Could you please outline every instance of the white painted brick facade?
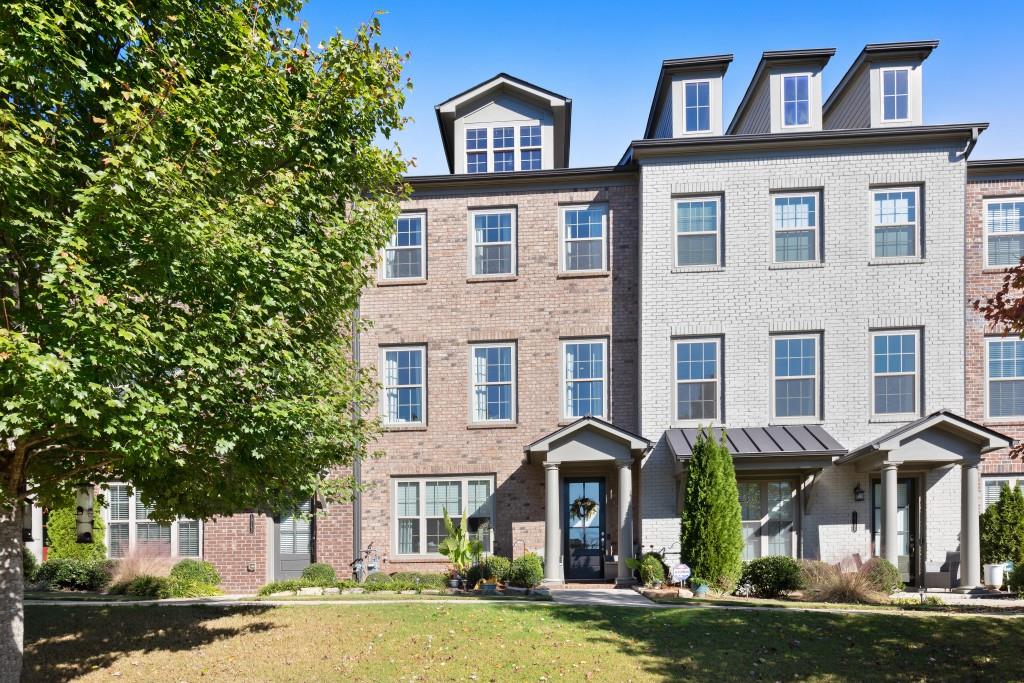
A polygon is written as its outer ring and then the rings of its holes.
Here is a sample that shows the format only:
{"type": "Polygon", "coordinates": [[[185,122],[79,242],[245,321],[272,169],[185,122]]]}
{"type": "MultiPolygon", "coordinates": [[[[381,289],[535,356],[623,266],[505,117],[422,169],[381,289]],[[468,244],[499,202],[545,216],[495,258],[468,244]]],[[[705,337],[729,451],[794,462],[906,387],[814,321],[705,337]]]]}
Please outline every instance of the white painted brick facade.
{"type": "MultiPolygon", "coordinates": [[[[726,427],[755,427],[770,424],[770,333],[811,331],[822,332],[823,427],[846,448],[854,448],[900,424],[870,420],[870,330],[911,326],[923,330],[924,414],[943,408],[964,413],[964,214],[965,166],[955,146],[933,144],[694,156],[642,161],[640,174],[641,222],[640,370],[642,434],[658,444],[643,465],[641,485],[642,544],[646,547],[678,547],[677,485],[663,432],[672,424],[672,338],[683,336],[721,335],[724,339],[724,418],[726,427]],[[922,188],[924,258],[896,264],[873,264],[870,189],[878,185],[916,185],[922,188]],[[818,267],[782,268],[772,267],[771,191],[820,188],[824,262],[818,267]],[[724,267],[695,273],[673,270],[674,196],[703,193],[723,195],[724,267]]],[[[870,475],[834,466],[825,469],[814,487],[802,523],[803,556],[835,561],[850,553],[869,554],[871,517],[870,475]],[[858,481],[867,494],[864,502],[854,503],[853,490],[858,481]]],[[[955,468],[925,474],[927,560],[943,559],[946,550],[956,550],[959,527],[959,470],[955,468]]]]}

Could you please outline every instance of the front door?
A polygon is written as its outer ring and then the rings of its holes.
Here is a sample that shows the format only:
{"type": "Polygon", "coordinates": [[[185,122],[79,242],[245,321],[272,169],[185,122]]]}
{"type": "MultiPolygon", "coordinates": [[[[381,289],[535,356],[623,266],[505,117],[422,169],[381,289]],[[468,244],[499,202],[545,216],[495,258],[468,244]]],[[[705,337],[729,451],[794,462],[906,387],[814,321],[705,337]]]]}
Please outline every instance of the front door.
{"type": "MultiPolygon", "coordinates": [[[[915,480],[911,478],[899,478],[897,482],[897,535],[898,557],[897,567],[904,582],[910,584],[916,581],[916,526],[917,522],[915,480]]],[[[880,481],[874,481],[872,497],[873,505],[873,529],[874,551],[876,556],[881,556],[881,531],[882,521],[881,512],[882,498],[880,481]]]]}
{"type": "Polygon", "coordinates": [[[274,579],[279,580],[299,578],[303,570],[312,562],[313,534],[313,521],[310,515],[311,503],[307,501],[299,505],[297,509],[281,515],[274,525],[275,537],[275,556],[274,579]]]}
{"type": "Polygon", "coordinates": [[[564,502],[563,527],[565,531],[565,580],[600,580],[604,578],[605,540],[605,481],[600,478],[566,479],[564,486],[564,502]]]}

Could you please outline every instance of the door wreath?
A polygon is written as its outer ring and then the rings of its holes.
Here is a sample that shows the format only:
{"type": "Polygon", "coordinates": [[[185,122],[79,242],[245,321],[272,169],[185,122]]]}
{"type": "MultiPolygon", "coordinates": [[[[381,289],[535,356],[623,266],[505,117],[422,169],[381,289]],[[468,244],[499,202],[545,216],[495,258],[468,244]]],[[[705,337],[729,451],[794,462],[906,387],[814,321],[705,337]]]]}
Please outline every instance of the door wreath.
{"type": "Polygon", "coordinates": [[[570,511],[573,517],[584,520],[589,519],[597,507],[597,503],[593,500],[587,497],[580,497],[573,501],[570,506],[570,511]]]}

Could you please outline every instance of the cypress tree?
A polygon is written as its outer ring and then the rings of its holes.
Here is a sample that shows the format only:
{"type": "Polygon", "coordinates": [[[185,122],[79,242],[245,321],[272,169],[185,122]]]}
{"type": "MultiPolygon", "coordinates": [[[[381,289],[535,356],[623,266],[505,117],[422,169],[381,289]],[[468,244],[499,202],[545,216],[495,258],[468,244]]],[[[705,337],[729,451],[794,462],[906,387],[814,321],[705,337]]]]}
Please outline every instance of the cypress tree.
{"type": "Polygon", "coordinates": [[[980,522],[981,530],[981,558],[983,563],[999,563],[1012,560],[1015,564],[1024,563],[1024,491],[1018,486],[1011,487],[1003,484],[998,501],[989,507],[981,516],[980,522]]]}
{"type": "Polygon", "coordinates": [[[715,588],[723,592],[732,592],[740,578],[742,567],[743,536],[741,512],[734,468],[723,431],[720,441],[715,441],[703,427],[698,434],[689,464],[685,503],[681,523],[681,557],[690,565],[693,576],[705,579],[715,588]]]}

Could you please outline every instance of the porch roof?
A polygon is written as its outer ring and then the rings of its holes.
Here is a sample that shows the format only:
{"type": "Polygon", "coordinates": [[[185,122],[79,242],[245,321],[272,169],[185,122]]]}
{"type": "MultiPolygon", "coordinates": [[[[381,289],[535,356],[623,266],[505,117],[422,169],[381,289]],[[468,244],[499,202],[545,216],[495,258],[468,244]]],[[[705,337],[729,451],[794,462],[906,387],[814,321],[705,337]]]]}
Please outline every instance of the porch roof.
{"type": "MultiPolygon", "coordinates": [[[[848,451],[819,425],[782,425],[776,426],[748,428],[733,428],[725,430],[726,441],[732,457],[751,458],[773,458],[779,456],[825,456],[829,458],[843,455],[848,451]]],[[[678,428],[665,431],[670,450],[678,461],[691,459],[693,448],[700,428],[678,428]]],[[[713,439],[721,438],[722,428],[711,428],[713,439]]]]}
{"type": "MultiPolygon", "coordinates": [[[[608,449],[601,445],[606,444],[615,452],[622,451],[618,457],[627,458],[643,457],[650,449],[651,444],[649,440],[601,419],[588,416],[579,419],[554,431],[524,447],[529,462],[562,461],[563,455],[553,456],[553,451],[563,450],[566,444],[574,441],[594,448],[591,454],[603,459],[599,454],[608,455],[608,449]]],[[[588,458],[577,453],[569,459],[588,458]]]]}

